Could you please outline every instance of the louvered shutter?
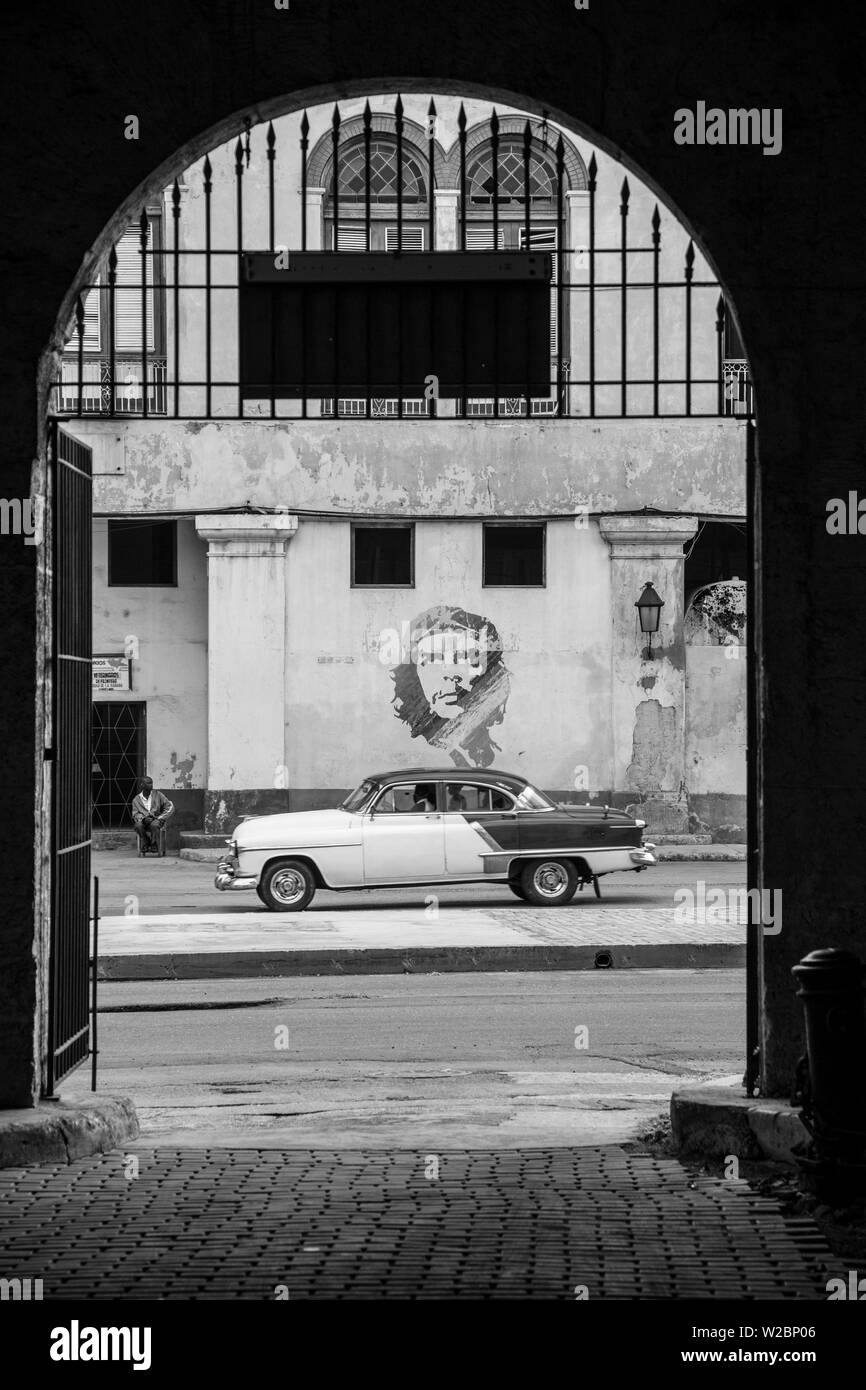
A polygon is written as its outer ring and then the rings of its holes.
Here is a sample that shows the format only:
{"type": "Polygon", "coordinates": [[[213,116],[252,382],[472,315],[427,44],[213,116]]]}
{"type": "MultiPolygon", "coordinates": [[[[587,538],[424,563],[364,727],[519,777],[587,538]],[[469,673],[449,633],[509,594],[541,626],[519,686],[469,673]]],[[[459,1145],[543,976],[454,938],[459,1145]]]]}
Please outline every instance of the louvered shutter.
{"type": "Polygon", "coordinates": [[[466,226],[466,251],[505,249],[505,228],[500,226],[497,230],[497,242],[494,246],[492,225],[486,226],[466,226]]]}
{"type": "Polygon", "coordinates": [[[331,240],[332,248],[341,251],[367,251],[366,229],[363,223],[339,224],[339,249],[336,244],[336,229],[332,225],[331,234],[331,240]]]}
{"type": "MultiPolygon", "coordinates": [[[[521,250],[532,249],[541,249],[555,252],[557,247],[557,230],[555,226],[536,228],[530,228],[530,239],[527,247],[525,226],[520,226],[519,231],[519,245],[521,250]]],[[[552,258],[551,302],[550,320],[551,356],[555,357],[558,352],[558,327],[557,308],[558,302],[557,287],[558,257],[554,254],[552,258]]]]}
{"type": "MultiPolygon", "coordinates": [[[[115,347],[118,352],[142,352],[141,256],[139,230],[131,229],[124,233],[117,245],[117,264],[115,310],[115,347]]],[[[154,300],[153,291],[150,287],[147,292],[146,315],[147,350],[152,351],[154,347],[154,300]]],[[[153,273],[154,257],[148,256],[148,280],[153,273]]],[[[148,247],[152,250],[152,239],[148,247]]]]}
{"type": "MultiPolygon", "coordinates": [[[[402,250],[408,252],[421,252],[425,250],[424,239],[424,227],[420,225],[408,225],[404,224],[402,230],[402,250]]],[[[385,232],[385,248],[387,252],[396,252],[398,248],[397,226],[387,226],[385,232]]]]}
{"type": "MultiPolygon", "coordinates": [[[[99,352],[101,343],[100,328],[100,297],[99,280],[97,279],[95,287],[90,290],[84,302],[84,330],[83,347],[85,352],[99,352]]],[[[77,348],[78,343],[77,332],[73,332],[72,346],[77,348]]]]}

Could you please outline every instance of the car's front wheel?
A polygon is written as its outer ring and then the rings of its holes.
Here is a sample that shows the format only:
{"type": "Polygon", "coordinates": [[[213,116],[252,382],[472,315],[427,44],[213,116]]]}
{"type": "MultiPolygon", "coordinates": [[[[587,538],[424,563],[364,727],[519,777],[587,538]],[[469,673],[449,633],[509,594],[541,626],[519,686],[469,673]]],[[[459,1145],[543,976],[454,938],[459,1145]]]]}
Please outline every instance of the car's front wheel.
{"type": "Polygon", "coordinates": [[[262,876],[259,886],[259,895],[269,910],[277,912],[303,911],[313,899],[317,887],[309,866],[302,861],[286,859],[270,864],[262,876]]]}
{"type": "Polygon", "coordinates": [[[579,878],[573,866],[568,860],[550,859],[540,859],[526,865],[522,871],[519,882],[527,901],[537,905],[561,905],[567,903],[574,896],[579,878]]]}

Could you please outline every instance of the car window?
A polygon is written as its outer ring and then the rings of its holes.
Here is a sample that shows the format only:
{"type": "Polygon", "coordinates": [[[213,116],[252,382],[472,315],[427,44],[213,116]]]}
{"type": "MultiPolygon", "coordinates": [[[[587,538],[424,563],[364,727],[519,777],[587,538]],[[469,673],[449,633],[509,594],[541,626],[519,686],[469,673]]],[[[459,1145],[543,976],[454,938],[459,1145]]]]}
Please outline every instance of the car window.
{"type": "Polygon", "coordinates": [[[359,810],[369,798],[374,789],[375,783],[368,781],[364,781],[352,792],[345,798],[338,809],[342,809],[350,812],[354,812],[359,810]]]}
{"type": "Polygon", "coordinates": [[[521,792],[516,803],[518,810],[545,810],[556,809],[555,804],[531,785],[527,785],[521,792]]]}
{"type": "Polygon", "coordinates": [[[514,804],[512,798],[506,793],[497,788],[470,783],[447,783],[445,789],[445,811],[474,813],[512,810],[514,804]]]}
{"type": "Polygon", "coordinates": [[[403,814],[415,812],[417,801],[417,784],[413,783],[395,785],[387,788],[372,807],[374,814],[403,814]]]}

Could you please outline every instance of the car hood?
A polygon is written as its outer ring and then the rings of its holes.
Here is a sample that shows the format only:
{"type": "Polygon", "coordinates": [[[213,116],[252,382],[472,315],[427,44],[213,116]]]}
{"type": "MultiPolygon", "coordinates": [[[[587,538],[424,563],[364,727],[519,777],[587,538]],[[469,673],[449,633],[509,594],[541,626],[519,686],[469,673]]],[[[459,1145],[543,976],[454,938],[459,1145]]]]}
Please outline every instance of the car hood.
{"type": "Polygon", "coordinates": [[[231,838],[236,842],[239,848],[313,846],[360,838],[360,817],[334,808],[301,812],[279,813],[249,818],[240,823],[231,838]]]}

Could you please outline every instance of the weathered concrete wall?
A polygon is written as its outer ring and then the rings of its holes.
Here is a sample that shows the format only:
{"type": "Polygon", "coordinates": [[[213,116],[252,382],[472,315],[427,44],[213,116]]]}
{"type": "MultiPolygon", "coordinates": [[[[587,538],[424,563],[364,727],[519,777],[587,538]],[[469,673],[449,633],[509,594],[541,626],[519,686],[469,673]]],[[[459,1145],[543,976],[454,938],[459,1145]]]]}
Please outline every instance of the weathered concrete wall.
{"type": "Polygon", "coordinates": [[[736,421],[575,421],[510,423],[478,421],[339,422],[321,421],[211,423],[154,421],[108,422],[81,420],[75,431],[94,448],[94,511],[114,515],[162,511],[239,510],[247,503],[331,512],[490,516],[572,514],[584,507],[595,513],[656,507],[660,511],[744,517],[744,426],[736,421]]]}
{"type": "Polygon", "coordinates": [[[287,748],[292,787],[345,786],[378,767],[456,764],[509,768],[551,788],[572,788],[577,766],[586,766],[592,791],[612,785],[612,742],[610,720],[610,566],[608,552],[595,527],[580,531],[565,519],[547,525],[547,587],[543,589],[482,588],[482,528],[478,523],[427,523],[416,526],[415,589],[349,589],[350,526],[342,521],[303,521],[289,550],[287,621],[287,748]],[[450,728],[440,727],[435,744],[420,732],[408,709],[401,718],[393,703],[403,704],[394,683],[405,663],[389,635],[409,631],[417,617],[431,608],[461,610],[493,624],[501,642],[501,668],[493,695],[473,697],[470,720],[452,740],[450,728]],[[459,747],[474,728],[470,749],[459,747]]]}
{"type": "Polygon", "coordinates": [[[132,658],[132,692],[99,693],[99,701],[145,701],[147,770],[157,786],[176,802],[175,830],[181,819],[185,802],[194,807],[196,799],[176,795],[203,789],[206,783],[207,721],[207,638],[208,604],[206,549],[190,520],[177,522],[177,587],[107,586],[107,521],[94,521],[93,648],[95,653],[123,655],[127,637],[135,638],[138,655],[132,658]]]}
{"type": "Polygon", "coordinates": [[[726,840],[746,838],[746,760],[747,658],[745,614],[745,583],[717,583],[697,597],[685,618],[686,668],[686,778],[690,805],[714,835],[726,840]]]}

